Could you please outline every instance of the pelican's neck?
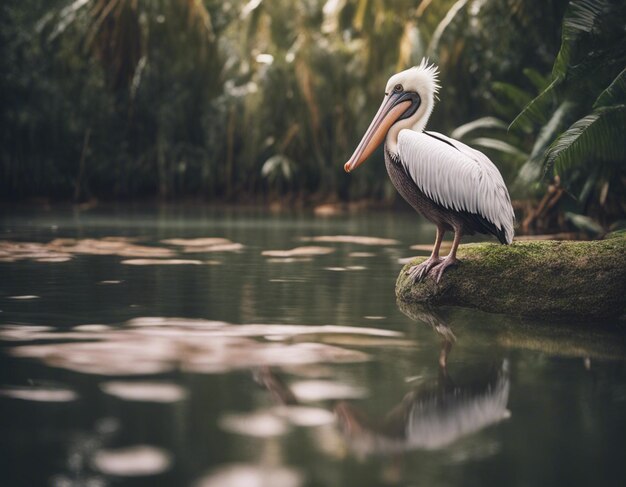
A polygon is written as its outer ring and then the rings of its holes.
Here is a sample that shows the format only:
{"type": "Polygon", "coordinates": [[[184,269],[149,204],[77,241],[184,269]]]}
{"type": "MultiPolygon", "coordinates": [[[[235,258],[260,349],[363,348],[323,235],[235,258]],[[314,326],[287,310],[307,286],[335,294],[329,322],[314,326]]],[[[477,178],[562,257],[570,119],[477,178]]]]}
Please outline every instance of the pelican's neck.
{"type": "Polygon", "coordinates": [[[401,130],[406,129],[420,133],[424,131],[434,106],[434,100],[432,96],[425,99],[414,115],[412,117],[396,122],[389,130],[385,140],[385,144],[389,152],[394,155],[398,155],[398,137],[401,130]]]}

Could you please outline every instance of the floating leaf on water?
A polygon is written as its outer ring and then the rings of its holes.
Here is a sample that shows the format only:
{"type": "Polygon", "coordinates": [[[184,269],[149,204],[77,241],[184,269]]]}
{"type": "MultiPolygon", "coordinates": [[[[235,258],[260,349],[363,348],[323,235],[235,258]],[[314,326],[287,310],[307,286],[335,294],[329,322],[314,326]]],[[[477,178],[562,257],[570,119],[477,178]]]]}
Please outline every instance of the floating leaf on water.
{"type": "Polygon", "coordinates": [[[299,381],[291,384],[290,389],[299,401],[307,402],[342,399],[356,399],[365,397],[367,395],[366,391],[362,388],[339,382],[322,380],[311,380],[307,381],[299,381]]]}
{"type": "Polygon", "coordinates": [[[24,345],[8,349],[8,353],[16,357],[39,359],[48,365],[89,374],[124,376],[156,374],[170,371],[176,368],[199,373],[214,373],[263,366],[297,366],[330,363],[355,363],[369,360],[369,356],[362,351],[326,344],[330,343],[369,346],[374,342],[378,345],[404,346],[403,334],[392,330],[372,328],[327,325],[321,326],[266,324],[233,325],[225,322],[197,319],[153,317],[131,319],[123,328],[110,328],[105,325],[82,325],[69,332],[56,331],[45,328],[11,325],[0,327],[0,337],[9,340],[61,339],[82,340],[75,342],[24,345]]]}
{"type": "Polygon", "coordinates": [[[338,235],[336,236],[326,236],[304,237],[299,238],[302,241],[320,242],[329,243],[349,243],[362,245],[379,246],[387,246],[400,244],[400,242],[394,239],[365,236],[338,235]]]}
{"type": "Polygon", "coordinates": [[[9,299],[20,300],[29,300],[36,299],[40,298],[40,296],[34,295],[17,295],[15,296],[8,296],[9,299]]]}
{"type": "MultiPolygon", "coordinates": [[[[68,238],[57,238],[50,242],[48,245],[59,246],[70,246],[76,244],[77,240],[78,239],[68,238]]],[[[39,244],[42,245],[47,245],[45,244],[39,244]]]]}
{"type": "Polygon", "coordinates": [[[187,394],[186,390],[177,384],[164,382],[142,382],[111,381],[100,384],[100,387],[103,392],[127,401],[137,401],[167,403],[171,403],[180,401],[186,398],[187,394]]]}
{"type": "Polygon", "coordinates": [[[39,258],[35,259],[36,262],[47,263],[62,263],[71,260],[71,259],[70,255],[66,257],[47,257],[39,258]]]}
{"type": "Polygon", "coordinates": [[[182,247],[182,253],[195,253],[218,252],[229,252],[238,251],[244,248],[242,244],[233,242],[228,239],[219,237],[208,237],[204,238],[195,238],[191,239],[175,238],[163,240],[160,242],[171,245],[182,247]]]}
{"type": "Polygon", "coordinates": [[[12,262],[22,260],[30,260],[40,262],[47,262],[51,263],[58,262],[64,262],[70,260],[72,256],[70,254],[49,248],[47,244],[28,242],[22,242],[0,241],[0,261],[7,262],[12,262]]]}
{"type": "MultiPolygon", "coordinates": [[[[87,374],[110,376],[156,375],[166,373],[175,369],[174,365],[159,361],[149,361],[143,360],[139,362],[128,360],[121,360],[115,363],[108,362],[103,359],[88,361],[78,361],[73,358],[69,360],[59,360],[51,359],[46,361],[47,364],[54,367],[59,367],[76,372],[87,374]]],[[[117,357],[111,357],[112,360],[117,357]]]]}
{"type": "MultiPolygon", "coordinates": [[[[289,337],[300,335],[350,334],[355,335],[364,335],[384,337],[402,337],[403,333],[393,330],[380,328],[330,325],[294,325],[272,324],[255,324],[233,325],[222,322],[197,319],[167,318],[136,318],[127,323],[132,326],[150,326],[150,320],[155,320],[154,325],[162,327],[167,326],[180,329],[175,331],[192,336],[194,330],[204,331],[204,336],[229,337],[266,337],[272,335],[277,335],[289,337]]],[[[151,335],[153,331],[158,334],[159,330],[147,330],[151,335]]]]}
{"type": "Polygon", "coordinates": [[[368,269],[364,266],[349,266],[345,269],[355,271],[365,270],[368,269]]]}
{"type": "Polygon", "coordinates": [[[325,267],[324,269],[329,271],[340,272],[346,271],[347,269],[343,267],[325,267]]]}
{"type": "MultiPolygon", "coordinates": [[[[10,326],[10,325],[0,329],[0,339],[10,341],[62,340],[85,340],[106,339],[108,336],[102,334],[103,330],[78,330],[75,328],[70,331],[61,331],[50,327],[49,331],[43,330],[39,331],[18,325],[10,326]]],[[[87,326],[98,326],[96,325],[84,325],[87,326]]]]}
{"type": "Polygon", "coordinates": [[[336,250],[328,247],[310,246],[304,246],[302,247],[298,247],[288,250],[268,250],[262,251],[262,256],[283,258],[294,257],[308,257],[322,255],[326,255],[334,252],[336,250]]]}
{"type": "Polygon", "coordinates": [[[326,409],[306,406],[278,406],[272,409],[272,412],[282,418],[284,418],[292,424],[296,426],[307,427],[315,427],[334,423],[335,419],[335,415],[326,409]]]}
{"type": "Polygon", "coordinates": [[[168,470],[172,463],[171,455],[166,451],[162,449],[146,445],[137,445],[128,447],[113,449],[103,449],[96,452],[93,457],[92,461],[95,469],[107,475],[122,476],[127,477],[156,475],[168,470]]]}
{"type": "Polygon", "coordinates": [[[32,339],[31,336],[43,333],[45,334],[54,330],[54,328],[49,326],[27,325],[0,325],[0,339],[5,340],[15,340],[20,341],[32,339]]]}
{"type": "Polygon", "coordinates": [[[138,317],[127,321],[126,324],[133,327],[152,326],[185,327],[202,328],[200,329],[230,326],[232,325],[226,322],[220,321],[209,320],[198,318],[163,317],[138,317]]]}
{"type": "Polygon", "coordinates": [[[368,316],[364,316],[364,319],[371,320],[382,320],[386,319],[386,316],[374,316],[370,315],[368,316]]]}
{"type": "Polygon", "coordinates": [[[32,386],[27,387],[9,386],[0,386],[0,396],[1,396],[30,401],[45,402],[70,402],[78,399],[78,394],[73,390],[66,388],[56,388],[32,386]]]}
{"type": "Polygon", "coordinates": [[[198,353],[190,355],[183,364],[184,369],[192,372],[217,373],[232,370],[264,366],[274,366],[299,365],[321,363],[349,363],[362,362],[368,360],[368,355],[362,352],[316,343],[301,343],[289,344],[256,342],[249,339],[248,343],[234,343],[230,346],[212,350],[212,353],[198,353]]]}
{"type": "Polygon", "coordinates": [[[128,259],[121,262],[122,264],[131,265],[201,265],[205,262],[199,260],[179,259],[128,259]]]}
{"type": "Polygon", "coordinates": [[[300,487],[303,483],[303,476],[296,470],[288,467],[276,466],[268,466],[239,463],[234,463],[221,466],[213,470],[193,484],[193,487],[300,487]]]}
{"type": "Polygon", "coordinates": [[[146,246],[134,244],[125,239],[121,240],[114,240],[106,237],[102,239],[82,239],[78,240],[66,239],[55,239],[46,246],[49,248],[73,254],[106,255],[115,255],[125,257],[143,257],[148,258],[169,257],[174,255],[174,251],[167,248],[152,246],[146,246]]]}
{"type": "Polygon", "coordinates": [[[16,260],[32,260],[40,262],[65,262],[71,259],[74,254],[105,255],[116,255],[126,257],[170,257],[174,255],[174,250],[166,248],[153,246],[144,246],[131,243],[129,238],[121,237],[105,237],[101,239],[77,239],[59,238],[47,243],[23,242],[0,241],[0,255],[4,258],[10,258],[16,260]]]}
{"type": "Polygon", "coordinates": [[[228,413],[222,416],[218,422],[220,428],[231,433],[249,436],[265,438],[284,435],[289,429],[287,422],[285,420],[270,412],[265,411],[263,412],[241,413],[228,413]]]}
{"type": "Polygon", "coordinates": [[[267,259],[267,263],[294,263],[309,262],[313,260],[310,258],[304,258],[306,257],[300,258],[289,257],[285,258],[271,258],[267,259]]]}
{"type": "Polygon", "coordinates": [[[104,281],[99,281],[98,284],[106,285],[110,285],[119,284],[125,281],[121,280],[102,280],[104,281]]]}
{"type": "Polygon", "coordinates": [[[375,257],[376,255],[375,253],[367,252],[352,252],[348,254],[349,257],[358,258],[366,258],[375,257]]]}
{"type": "Polygon", "coordinates": [[[170,245],[186,247],[191,247],[195,246],[200,247],[208,247],[212,246],[229,244],[233,243],[229,239],[218,237],[205,237],[201,238],[191,238],[193,239],[176,238],[161,240],[161,243],[164,243],[170,245]]]}
{"type": "Polygon", "coordinates": [[[226,244],[216,245],[203,247],[197,246],[192,246],[183,248],[183,253],[195,253],[218,252],[232,252],[241,250],[245,247],[239,243],[228,243],[226,244]]]}
{"type": "Polygon", "coordinates": [[[144,337],[143,340],[134,339],[122,331],[106,333],[108,340],[85,342],[75,342],[21,346],[12,348],[9,353],[17,357],[38,358],[48,365],[84,373],[103,375],[147,375],[172,371],[179,352],[175,344],[165,340],[155,340],[144,337]]]}

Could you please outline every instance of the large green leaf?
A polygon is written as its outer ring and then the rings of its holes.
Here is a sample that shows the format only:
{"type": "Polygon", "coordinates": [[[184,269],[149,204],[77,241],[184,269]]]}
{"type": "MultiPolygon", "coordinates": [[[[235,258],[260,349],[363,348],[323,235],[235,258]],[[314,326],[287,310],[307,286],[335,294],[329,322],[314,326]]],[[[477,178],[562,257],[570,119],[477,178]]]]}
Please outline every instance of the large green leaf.
{"type": "Polygon", "coordinates": [[[485,129],[506,129],[507,127],[506,123],[499,119],[494,117],[482,117],[455,128],[451,134],[451,137],[455,139],[461,140],[468,134],[476,130],[485,129]]]}
{"type": "Polygon", "coordinates": [[[439,45],[445,31],[459,13],[465,7],[469,0],[459,0],[454,3],[445,16],[437,26],[435,30],[426,51],[429,57],[436,57],[436,53],[438,52],[440,47],[439,45]]]}
{"type": "Polygon", "coordinates": [[[547,121],[550,109],[555,102],[563,79],[559,77],[551,82],[540,94],[527,104],[519,114],[514,119],[509,126],[509,130],[518,129],[529,123],[535,122],[544,123],[547,121]]]}
{"type": "Polygon", "coordinates": [[[478,146],[513,156],[513,157],[519,161],[525,160],[528,156],[527,154],[511,144],[502,140],[484,137],[477,138],[470,141],[470,145],[474,146],[478,146]]]}
{"type": "Polygon", "coordinates": [[[492,87],[493,91],[501,94],[513,104],[518,107],[525,107],[533,98],[532,94],[510,83],[498,82],[493,82],[492,87]]]}
{"type": "Polygon", "coordinates": [[[514,129],[531,122],[540,123],[546,123],[555,100],[565,92],[578,89],[584,89],[585,84],[581,80],[594,75],[606,64],[606,53],[604,49],[595,49],[589,42],[589,36],[601,33],[603,25],[611,18],[610,12],[619,13],[619,7],[609,0],[572,0],[569,5],[564,17],[562,25],[562,40],[560,49],[553,66],[552,75],[552,81],[538,96],[528,103],[513,121],[509,128],[514,129]],[[579,49],[579,45],[586,35],[585,49],[579,49]]]}
{"type": "Polygon", "coordinates": [[[535,140],[529,159],[537,161],[541,158],[549,145],[555,140],[556,136],[562,132],[573,119],[571,115],[577,105],[569,101],[564,101],[554,112],[550,119],[541,129],[535,140]]]}
{"type": "Polygon", "coordinates": [[[597,98],[594,104],[594,108],[598,108],[619,103],[626,103],[626,68],[624,68],[611,83],[597,98]]]}
{"type": "Polygon", "coordinates": [[[601,225],[590,217],[580,214],[576,214],[572,212],[566,212],[565,215],[566,220],[573,224],[577,228],[586,232],[590,233],[594,235],[600,235],[606,232],[601,225]]]}
{"type": "Polygon", "coordinates": [[[550,82],[550,76],[545,76],[535,69],[531,68],[524,68],[523,71],[524,75],[526,76],[536,89],[539,92],[543,91],[550,82]]]}
{"type": "Polygon", "coordinates": [[[533,182],[540,179],[542,171],[542,163],[546,149],[563,130],[571,123],[572,111],[576,108],[576,104],[569,102],[563,102],[553,114],[549,121],[543,126],[537,136],[529,157],[520,170],[515,185],[522,187],[527,186],[533,182]]]}
{"type": "Polygon", "coordinates": [[[605,16],[614,6],[610,0],[572,0],[569,5],[564,17],[562,25],[562,41],[561,46],[553,67],[553,78],[557,78],[566,76],[571,60],[574,44],[585,34],[590,33],[595,29],[605,16]]]}
{"type": "Polygon", "coordinates": [[[601,161],[612,161],[616,163],[622,163],[626,158],[626,145],[623,140],[626,132],[626,105],[615,105],[615,106],[599,108],[576,122],[558,137],[550,147],[546,155],[545,164],[546,171],[553,169],[558,173],[565,172],[572,167],[590,159],[601,161]]]}

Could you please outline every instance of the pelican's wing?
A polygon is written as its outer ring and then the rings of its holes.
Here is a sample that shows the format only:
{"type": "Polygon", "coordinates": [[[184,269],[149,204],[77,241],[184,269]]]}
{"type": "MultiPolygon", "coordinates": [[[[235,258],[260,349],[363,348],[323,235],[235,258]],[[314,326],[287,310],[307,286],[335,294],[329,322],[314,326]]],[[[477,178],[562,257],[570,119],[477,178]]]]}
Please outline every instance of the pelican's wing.
{"type": "Polygon", "coordinates": [[[509,195],[501,175],[495,165],[482,153],[458,141],[434,132],[417,132],[405,129],[400,131],[398,138],[398,152],[401,163],[421,191],[436,203],[448,209],[479,215],[504,233],[504,238],[509,244],[513,237],[514,214],[509,195]]]}

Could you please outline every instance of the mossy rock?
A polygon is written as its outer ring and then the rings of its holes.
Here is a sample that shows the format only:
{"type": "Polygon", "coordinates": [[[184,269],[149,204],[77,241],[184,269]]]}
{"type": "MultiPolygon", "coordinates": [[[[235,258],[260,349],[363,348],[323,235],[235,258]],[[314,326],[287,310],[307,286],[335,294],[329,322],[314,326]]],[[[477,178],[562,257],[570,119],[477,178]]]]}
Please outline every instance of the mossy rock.
{"type": "Polygon", "coordinates": [[[413,265],[420,263],[426,258],[416,258],[402,269],[396,283],[396,294],[398,299],[411,303],[472,307],[491,312],[560,320],[594,320],[623,318],[626,313],[626,235],[620,234],[599,241],[550,241],[516,242],[508,246],[491,243],[466,244],[459,247],[458,257],[461,261],[458,266],[447,269],[438,285],[430,275],[420,283],[412,283],[406,272],[413,265]]]}

